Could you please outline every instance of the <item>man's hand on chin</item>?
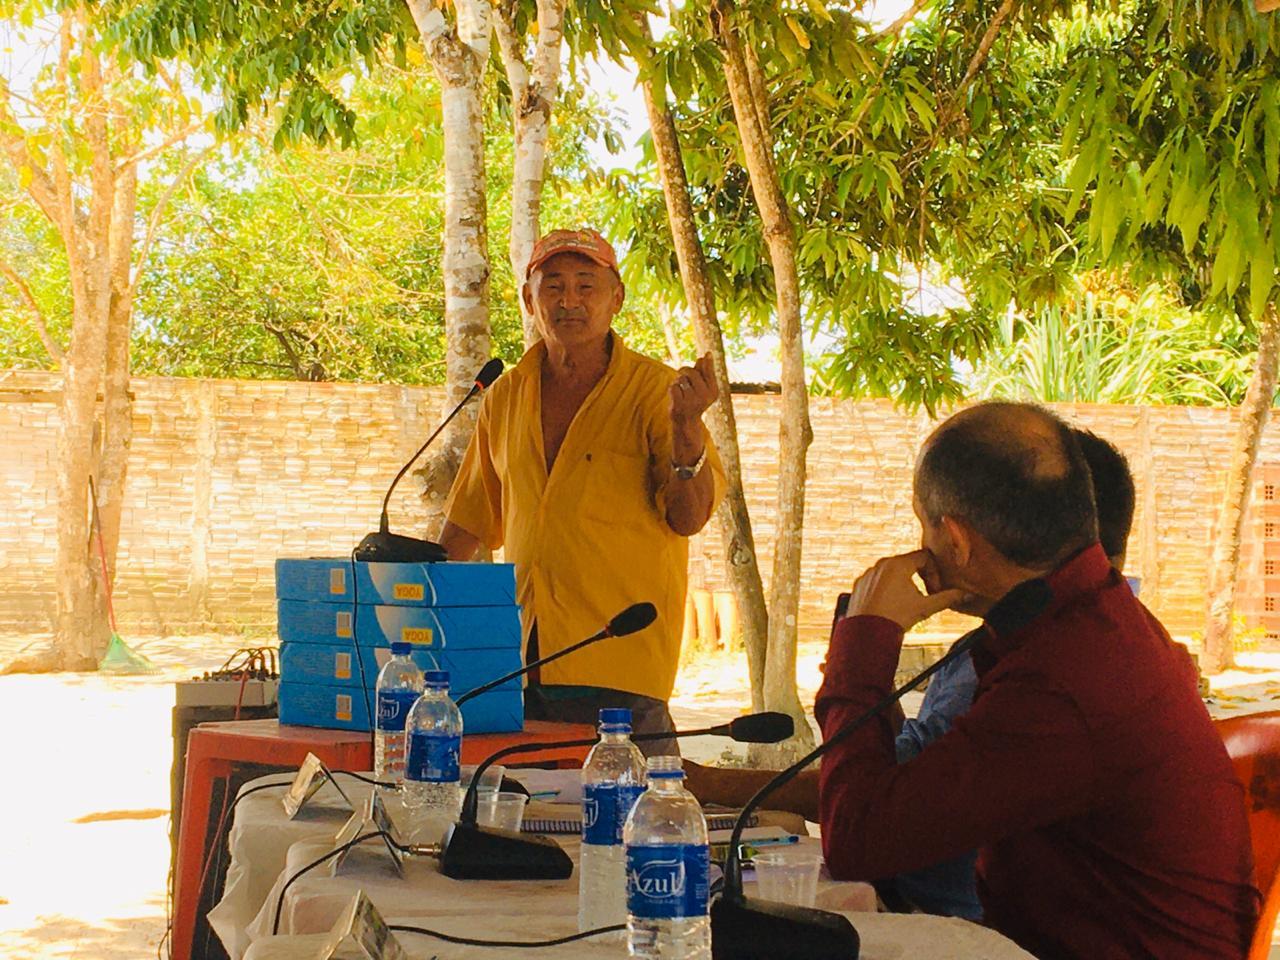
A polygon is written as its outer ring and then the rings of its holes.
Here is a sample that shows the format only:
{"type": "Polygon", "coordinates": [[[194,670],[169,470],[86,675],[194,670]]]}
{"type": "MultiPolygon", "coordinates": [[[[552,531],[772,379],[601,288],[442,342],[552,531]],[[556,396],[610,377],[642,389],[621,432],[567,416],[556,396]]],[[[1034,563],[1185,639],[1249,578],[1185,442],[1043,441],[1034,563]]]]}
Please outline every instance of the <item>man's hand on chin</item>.
{"type": "Polygon", "coordinates": [[[846,616],[878,616],[895,622],[904,632],[932,615],[961,603],[969,596],[964,590],[948,589],[930,593],[922,593],[912,577],[920,572],[927,583],[932,581],[933,558],[927,550],[921,549],[910,553],[883,558],[867,570],[855,581],[846,616]]]}

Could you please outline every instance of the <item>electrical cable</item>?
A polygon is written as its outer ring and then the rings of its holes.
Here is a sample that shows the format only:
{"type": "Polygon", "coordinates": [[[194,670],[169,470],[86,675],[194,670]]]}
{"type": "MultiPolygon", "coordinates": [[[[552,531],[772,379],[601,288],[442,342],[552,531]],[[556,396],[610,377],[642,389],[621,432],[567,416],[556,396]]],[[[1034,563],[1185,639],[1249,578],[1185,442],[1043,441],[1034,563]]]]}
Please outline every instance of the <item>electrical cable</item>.
{"type": "Polygon", "coordinates": [[[350,564],[352,588],[352,610],[351,625],[352,641],[359,672],[363,698],[365,703],[370,733],[371,752],[376,753],[375,741],[377,726],[377,718],[370,701],[368,685],[358,636],[357,621],[359,604],[358,591],[356,549],[352,549],[350,557],[350,564]]]}
{"type": "Polygon", "coordinates": [[[379,830],[361,835],[335,848],[291,875],[282,887],[277,901],[274,920],[272,927],[272,936],[277,935],[285,896],[290,886],[298,879],[307,873],[331,859],[367,840],[381,837],[397,846],[394,840],[383,831],[379,830]]]}
{"type": "Polygon", "coordinates": [[[380,781],[371,777],[367,777],[362,774],[344,770],[331,770],[330,773],[337,775],[342,775],[373,786],[389,789],[397,789],[398,783],[387,781],[380,781]]]}
{"type": "Polygon", "coordinates": [[[388,925],[390,931],[414,933],[438,939],[452,944],[472,946],[502,948],[543,948],[563,945],[607,933],[619,932],[626,929],[625,924],[616,924],[585,931],[555,939],[540,941],[509,941],[477,939],[452,935],[426,928],[407,925],[388,925]]]}
{"type": "Polygon", "coordinates": [[[216,852],[220,853],[222,845],[225,840],[226,829],[231,814],[240,800],[254,793],[273,787],[289,787],[290,783],[279,783],[261,784],[239,792],[233,801],[228,806],[226,797],[224,793],[223,805],[215,835],[214,842],[207,853],[196,892],[197,903],[203,896],[206,883],[210,874],[210,869],[216,852]]]}

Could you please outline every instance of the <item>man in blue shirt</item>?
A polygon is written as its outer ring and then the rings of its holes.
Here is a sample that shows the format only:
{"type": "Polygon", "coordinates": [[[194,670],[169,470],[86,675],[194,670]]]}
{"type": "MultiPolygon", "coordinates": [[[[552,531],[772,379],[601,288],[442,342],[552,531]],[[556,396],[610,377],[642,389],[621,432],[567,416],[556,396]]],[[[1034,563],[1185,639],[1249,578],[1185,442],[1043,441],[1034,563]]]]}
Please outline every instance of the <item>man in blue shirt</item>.
{"type": "MultiPolygon", "coordinates": [[[[1093,480],[1101,545],[1115,568],[1122,571],[1135,505],[1135,486],[1126,458],[1115,446],[1087,430],[1073,430],[1088,463],[1093,480]]],[[[964,656],[942,668],[931,679],[916,717],[903,719],[895,743],[897,763],[906,763],[950,730],[955,718],[965,713],[972,705],[978,682],[971,658],[964,656]]],[[[922,912],[981,921],[983,917],[975,886],[976,851],[895,878],[877,886],[887,902],[894,893],[922,912]]],[[[687,786],[701,802],[741,806],[773,775],[771,771],[708,768],[686,761],[687,786]]],[[[798,812],[810,820],[817,820],[817,770],[802,775],[770,799],[770,807],[798,812]]],[[[842,593],[837,602],[836,620],[843,617],[848,595],[842,593]]],[[[981,615],[984,610],[965,611],[981,615]]]]}

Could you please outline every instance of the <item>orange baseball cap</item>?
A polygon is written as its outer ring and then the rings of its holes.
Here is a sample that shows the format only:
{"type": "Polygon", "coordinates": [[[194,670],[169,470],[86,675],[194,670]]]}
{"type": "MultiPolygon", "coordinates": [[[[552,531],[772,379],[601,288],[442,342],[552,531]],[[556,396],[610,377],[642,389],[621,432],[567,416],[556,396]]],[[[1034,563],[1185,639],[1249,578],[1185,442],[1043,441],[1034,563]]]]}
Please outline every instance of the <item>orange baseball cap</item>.
{"type": "Polygon", "coordinates": [[[576,230],[555,230],[541,237],[535,244],[526,270],[525,281],[529,279],[537,268],[553,256],[562,253],[575,253],[586,257],[600,265],[611,269],[620,276],[617,257],[612,245],[597,231],[590,229],[576,230]]]}

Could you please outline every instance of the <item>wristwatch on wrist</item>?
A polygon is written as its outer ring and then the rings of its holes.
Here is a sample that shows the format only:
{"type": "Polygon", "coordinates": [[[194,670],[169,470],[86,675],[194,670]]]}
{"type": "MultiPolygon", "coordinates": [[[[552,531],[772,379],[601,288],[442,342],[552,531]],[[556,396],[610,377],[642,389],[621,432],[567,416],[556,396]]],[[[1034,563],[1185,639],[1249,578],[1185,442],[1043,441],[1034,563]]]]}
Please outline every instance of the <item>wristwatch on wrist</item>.
{"type": "Polygon", "coordinates": [[[673,472],[678,479],[685,480],[690,480],[697,476],[705,463],[707,456],[707,448],[704,446],[703,450],[695,463],[689,466],[682,465],[672,460],[671,465],[673,472]]]}

